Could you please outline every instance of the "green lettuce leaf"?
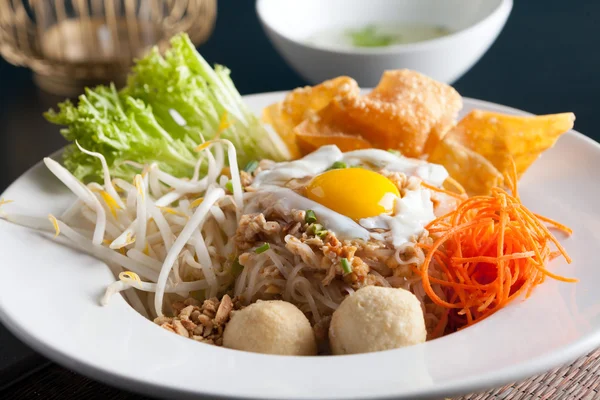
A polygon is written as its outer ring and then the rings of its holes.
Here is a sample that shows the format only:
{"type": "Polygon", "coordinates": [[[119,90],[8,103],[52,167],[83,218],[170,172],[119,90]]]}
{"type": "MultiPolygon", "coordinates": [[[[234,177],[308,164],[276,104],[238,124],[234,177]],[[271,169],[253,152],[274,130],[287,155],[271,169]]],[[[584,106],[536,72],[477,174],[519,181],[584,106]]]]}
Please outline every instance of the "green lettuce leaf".
{"type": "MultiPolygon", "coordinates": [[[[69,142],[77,142],[85,149],[103,154],[107,160],[112,176],[131,180],[137,170],[123,162],[128,161],[144,164],[156,162],[162,170],[178,177],[191,176],[199,154],[194,151],[195,147],[204,141],[219,137],[230,140],[236,146],[239,164],[243,165],[253,159],[267,158],[277,160],[285,159],[287,155],[284,145],[264,128],[257,117],[249,111],[229,76],[229,70],[221,65],[212,69],[196,50],[186,34],[181,34],[172,38],[170,49],[162,56],[156,47],[145,57],[137,61],[129,78],[127,86],[118,92],[113,85],[86,89],[85,94],[80,96],[76,105],[68,101],[58,104],[58,111],[50,110],[44,114],[48,121],[65,127],[60,131],[69,142]]],[[[63,154],[64,165],[79,179],[85,182],[101,180],[102,174],[99,160],[82,152],[72,143],[63,154]]]]}

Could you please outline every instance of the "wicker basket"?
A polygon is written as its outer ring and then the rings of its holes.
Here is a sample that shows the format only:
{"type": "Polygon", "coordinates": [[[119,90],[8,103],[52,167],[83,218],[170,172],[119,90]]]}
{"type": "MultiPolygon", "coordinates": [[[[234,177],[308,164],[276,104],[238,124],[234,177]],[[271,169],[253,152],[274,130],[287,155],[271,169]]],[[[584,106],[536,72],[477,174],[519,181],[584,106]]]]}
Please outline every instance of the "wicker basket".
{"type": "Polygon", "coordinates": [[[123,84],[134,58],[140,57],[154,45],[164,48],[170,37],[179,32],[187,32],[194,43],[198,45],[206,41],[212,31],[216,17],[216,0],[0,0],[0,54],[12,64],[29,67],[34,71],[34,79],[41,88],[55,94],[70,96],[80,93],[83,87],[113,81],[119,85],[123,84]]]}

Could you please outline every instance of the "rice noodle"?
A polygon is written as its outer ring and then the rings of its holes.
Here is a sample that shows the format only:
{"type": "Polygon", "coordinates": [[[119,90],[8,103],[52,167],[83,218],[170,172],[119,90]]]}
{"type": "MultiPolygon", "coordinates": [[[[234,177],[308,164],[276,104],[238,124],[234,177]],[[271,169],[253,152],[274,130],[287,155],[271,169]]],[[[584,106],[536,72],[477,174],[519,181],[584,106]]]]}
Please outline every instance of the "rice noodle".
{"type": "MultiPolygon", "coordinates": [[[[259,192],[252,188],[243,191],[234,146],[228,140],[217,139],[198,146],[199,155],[191,180],[181,179],[163,171],[155,164],[145,166],[134,162],[126,162],[140,171],[131,183],[119,178],[111,180],[106,161],[101,154],[80,149],[87,154],[98,159],[102,166],[103,184],[93,183],[85,186],[54,160],[44,159],[45,164],[76,196],[74,203],[57,219],[36,218],[20,215],[2,215],[6,220],[50,233],[54,228],[86,252],[106,262],[117,279],[106,290],[101,302],[106,305],[113,294],[122,293],[130,304],[140,313],[151,318],[171,312],[171,301],[194,295],[200,300],[228,293],[238,296],[245,304],[260,299],[281,298],[297,305],[314,323],[332,314],[347,295],[352,294],[357,286],[343,277],[320,248],[282,229],[282,233],[270,236],[267,242],[270,248],[260,254],[254,252],[261,240],[244,254],[239,254],[236,242],[241,216],[249,210],[283,216],[277,222],[282,227],[288,225],[293,211],[279,204],[256,208],[259,192]],[[232,267],[235,256],[244,267],[236,277],[232,267]],[[223,173],[227,158],[229,174],[223,173]],[[206,173],[201,177],[203,166],[206,173]]],[[[411,269],[424,263],[424,252],[412,242],[398,247],[389,246],[390,232],[371,232],[369,242],[359,247],[354,256],[361,258],[368,269],[368,284],[408,289],[421,301],[428,329],[437,326],[443,312],[428,299],[419,277],[411,269]]],[[[442,299],[446,295],[440,286],[432,283],[433,291],[442,299]]],[[[435,264],[430,266],[431,276],[441,276],[435,264]]]]}

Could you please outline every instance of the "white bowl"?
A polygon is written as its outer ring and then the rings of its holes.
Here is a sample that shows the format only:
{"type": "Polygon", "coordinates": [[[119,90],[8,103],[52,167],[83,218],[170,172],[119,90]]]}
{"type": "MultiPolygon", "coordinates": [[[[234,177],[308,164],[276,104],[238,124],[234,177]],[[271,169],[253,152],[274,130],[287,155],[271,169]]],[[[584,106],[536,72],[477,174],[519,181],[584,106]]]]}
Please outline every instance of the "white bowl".
{"type": "Polygon", "coordinates": [[[404,68],[416,70],[442,82],[451,83],[457,80],[475,64],[493,43],[502,29],[512,9],[513,0],[327,0],[257,0],[257,13],[268,36],[276,48],[293,69],[313,84],[341,75],[352,76],[362,86],[376,86],[384,70],[404,68]],[[376,48],[350,48],[315,45],[307,40],[317,32],[333,29],[361,28],[373,23],[390,25],[397,22],[441,25],[455,32],[439,38],[411,44],[402,44],[376,48]]]}

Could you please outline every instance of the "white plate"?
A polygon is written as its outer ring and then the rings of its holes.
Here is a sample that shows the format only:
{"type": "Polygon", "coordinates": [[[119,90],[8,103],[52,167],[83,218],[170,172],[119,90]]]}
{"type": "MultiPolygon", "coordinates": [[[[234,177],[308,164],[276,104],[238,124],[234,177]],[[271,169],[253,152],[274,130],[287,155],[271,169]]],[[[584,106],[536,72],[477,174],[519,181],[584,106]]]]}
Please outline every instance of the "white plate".
{"type": "MultiPolygon", "coordinates": [[[[549,267],[558,273],[579,278],[580,283],[570,284],[548,280],[536,289],[526,302],[518,301],[484,321],[463,331],[418,346],[390,351],[352,356],[296,358],[245,353],[197,343],[161,329],[139,315],[119,296],[115,296],[107,307],[100,307],[99,299],[105,287],[114,280],[107,267],[95,259],[59,244],[33,231],[0,220],[0,316],[5,326],[34,349],[68,368],[109,384],[153,395],[192,398],[202,395],[234,397],[310,399],[357,398],[432,398],[464,393],[500,385],[542,372],[574,359],[600,345],[600,269],[593,252],[600,242],[600,212],[597,206],[600,190],[597,173],[600,169],[600,145],[576,132],[569,132],[531,168],[521,181],[520,186],[524,202],[535,211],[556,219],[573,228],[575,235],[560,239],[575,261],[571,266],[557,260],[549,267]]],[[[16,181],[2,196],[16,202],[5,206],[6,211],[26,213],[41,216],[62,211],[72,199],[67,190],[42,165],[37,165],[16,181]]],[[[271,93],[245,97],[248,104],[258,112],[264,106],[282,98],[283,93],[271,93]]],[[[477,108],[519,114],[524,112],[466,98],[464,112],[477,108]]]]}

